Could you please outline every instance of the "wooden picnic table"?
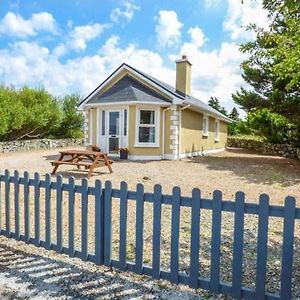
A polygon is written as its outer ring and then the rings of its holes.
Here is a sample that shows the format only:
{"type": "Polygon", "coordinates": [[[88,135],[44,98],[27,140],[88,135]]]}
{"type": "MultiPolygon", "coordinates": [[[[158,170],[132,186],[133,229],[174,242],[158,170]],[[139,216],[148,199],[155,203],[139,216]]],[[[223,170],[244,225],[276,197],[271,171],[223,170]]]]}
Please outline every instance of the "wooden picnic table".
{"type": "Polygon", "coordinates": [[[88,177],[89,179],[92,175],[94,169],[105,166],[108,168],[110,173],[113,173],[112,166],[113,161],[109,160],[107,153],[99,151],[81,150],[62,150],[64,151],[59,151],[60,155],[59,159],[55,161],[51,161],[51,163],[54,167],[51,175],[55,174],[57,170],[60,165],[75,165],[79,170],[82,165],[86,170],[89,170],[87,178],[88,177]]]}

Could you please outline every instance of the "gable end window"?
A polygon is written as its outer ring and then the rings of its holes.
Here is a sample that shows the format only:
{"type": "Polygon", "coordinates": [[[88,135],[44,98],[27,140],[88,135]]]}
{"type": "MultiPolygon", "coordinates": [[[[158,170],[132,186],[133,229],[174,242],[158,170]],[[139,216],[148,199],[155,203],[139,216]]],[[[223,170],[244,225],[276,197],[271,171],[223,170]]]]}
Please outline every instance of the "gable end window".
{"type": "Polygon", "coordinates": [[[144,147],[151,146],[149,147],[154,146],[154,147],[158,146],[158,126],[159,128],[158,119],[158,111],[155,109],[150,109],[145,108],[141,109],[138,109],[137,114],[137,128],[136,145],[139,146],[146,146],[144,147]]]}
{"type": "Polygon", "coordinates": [[[202,128],[203,132],[203,136],[207,137],[209,134],[209,120],[208,116],[203,116],[203,123],[202,128]]]}

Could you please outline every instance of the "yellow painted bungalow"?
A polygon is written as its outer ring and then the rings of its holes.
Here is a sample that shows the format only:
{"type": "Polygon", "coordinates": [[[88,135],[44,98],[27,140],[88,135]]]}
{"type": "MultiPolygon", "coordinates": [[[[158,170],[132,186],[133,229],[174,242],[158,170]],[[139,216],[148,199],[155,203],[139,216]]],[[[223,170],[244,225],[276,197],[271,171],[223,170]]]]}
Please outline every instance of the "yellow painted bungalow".
{"type": "Polygon", "coordinates": [[[201,101],[191,96],[190,88],[191,84],[191,64],[185,55],[176,62],[176,84],[175,88],[160,81],[124,63],[80,103],[79,108],[84,111],[86,116],[85,129],[86,144],[97,145],[103,151],[108,152],[111,156],[118,155],[118,148],[129,148],[129,159],[136,160],[152,160],[169,159],[173,160],[186,157],[221,151],[225,148],[227,137],[227,127],[230,119],[201,101]]]}

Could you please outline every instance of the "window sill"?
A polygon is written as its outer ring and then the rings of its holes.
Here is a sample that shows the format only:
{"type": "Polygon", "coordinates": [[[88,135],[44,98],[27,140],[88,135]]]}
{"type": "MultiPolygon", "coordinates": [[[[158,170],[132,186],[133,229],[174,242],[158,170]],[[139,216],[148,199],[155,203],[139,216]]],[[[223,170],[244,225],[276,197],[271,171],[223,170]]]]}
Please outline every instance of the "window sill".
{"type": "Polygon", "coordinates": [[[160,146],[161,145],[153,144],[135,144],[134,147],[137,148],[159,148],[160,146]]]}

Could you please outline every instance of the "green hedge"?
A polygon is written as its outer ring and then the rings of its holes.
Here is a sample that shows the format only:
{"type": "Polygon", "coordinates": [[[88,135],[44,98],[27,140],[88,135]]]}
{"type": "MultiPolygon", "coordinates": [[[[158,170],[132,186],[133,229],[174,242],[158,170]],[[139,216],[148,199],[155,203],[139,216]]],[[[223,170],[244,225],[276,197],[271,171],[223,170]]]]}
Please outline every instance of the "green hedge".
{"type": "Polygon", "coordinates": [[[61,98],[53,96],[42,88],[33,88],[25,87],[18,89],[0,86],[0,141],[4,141],[24,139],[41,138],[79,138],[83,137],[82,129],[84,121],[83,115],[77,112],[76,107],[81,98],[77,95],[69,95],[61,98]]]}

